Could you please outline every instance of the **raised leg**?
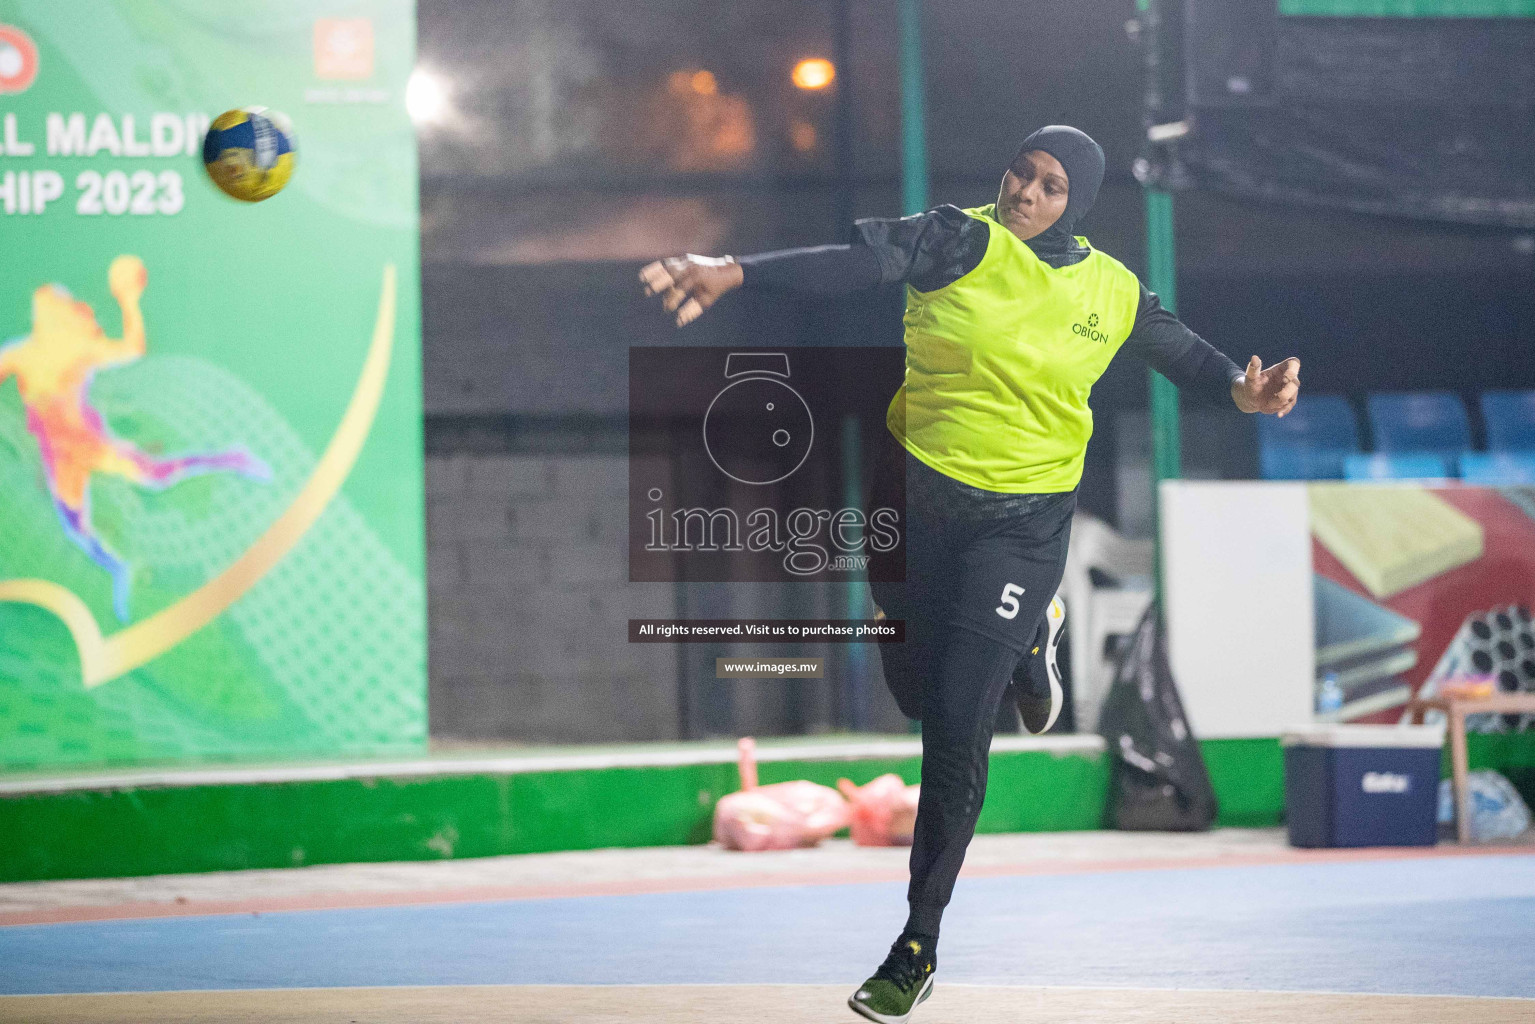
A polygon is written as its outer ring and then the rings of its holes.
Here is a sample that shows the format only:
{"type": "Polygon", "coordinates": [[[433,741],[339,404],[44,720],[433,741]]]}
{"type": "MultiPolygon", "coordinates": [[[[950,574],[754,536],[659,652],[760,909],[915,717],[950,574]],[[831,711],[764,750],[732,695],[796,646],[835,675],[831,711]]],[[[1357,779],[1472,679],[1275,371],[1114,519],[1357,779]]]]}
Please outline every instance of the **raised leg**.
{"type": "Polygon", "coordinates": [[[232,472],[247,478],[264,482],[272,478],[271,469],[261,460],[242,448],[207,454],[195,454],[166,458],[153,457],[126,443],[120,442],[113,447],[114,458],[110,466],[103,466],[100,471],[114,473],[143,486],[156,490],[163,490],[189,477],[218,472],[232,472]]]}
{"type": "Polygon", "coordinates": [[[125,561],[106,547],[94,532],[89,520],[88,507],[72,508],[56,498],[55,507],[67,536],[97,564],[108,572],[112,580],[114,612],[122,623],[128,621],[132,576],[131,569],[125,561]]]}

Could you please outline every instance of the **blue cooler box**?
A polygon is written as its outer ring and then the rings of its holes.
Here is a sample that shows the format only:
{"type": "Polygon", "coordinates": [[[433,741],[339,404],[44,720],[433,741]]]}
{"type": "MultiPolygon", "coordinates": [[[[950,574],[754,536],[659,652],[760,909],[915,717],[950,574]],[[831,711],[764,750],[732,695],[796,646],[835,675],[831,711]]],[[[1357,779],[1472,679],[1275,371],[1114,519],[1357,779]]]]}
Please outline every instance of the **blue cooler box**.
{"type": "Polygon", "coordinates": [[[1315,725],[1289,731],[1280,738],[1284,753],[1287,819],[1290,845],[1300,847],[1433,846],[1437,840],[1437,803],[1444,729],[1443,724],[1419,726],[1365,725],[1315,725]]]}

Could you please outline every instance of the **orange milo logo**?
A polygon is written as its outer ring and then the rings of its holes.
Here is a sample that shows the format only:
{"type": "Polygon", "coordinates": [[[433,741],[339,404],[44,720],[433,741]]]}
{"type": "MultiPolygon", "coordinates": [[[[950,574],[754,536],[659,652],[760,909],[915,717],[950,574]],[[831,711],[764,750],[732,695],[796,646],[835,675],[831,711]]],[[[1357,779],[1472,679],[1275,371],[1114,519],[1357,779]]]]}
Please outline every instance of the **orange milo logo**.
{"type": "Polygon", "coordinates": [[[0,23],[0,94],[11,94],[25,92],[35,81],[39,66],[37,49],[32,39],[24,31],[14,26],[0,23]]]}

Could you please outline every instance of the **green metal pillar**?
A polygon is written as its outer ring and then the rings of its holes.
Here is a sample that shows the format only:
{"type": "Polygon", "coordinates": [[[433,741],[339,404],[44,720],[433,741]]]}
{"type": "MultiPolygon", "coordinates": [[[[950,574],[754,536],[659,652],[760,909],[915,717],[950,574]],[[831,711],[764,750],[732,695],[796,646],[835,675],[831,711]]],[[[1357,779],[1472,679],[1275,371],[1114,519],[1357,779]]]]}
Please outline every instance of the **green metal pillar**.
{"type": "MultiPolygon", "coordinates": [[[[1147,189],[1146,196],[1149,289],[1159,296],[1162,306],[1176,314],[1176,265],[1173,198],[1170,193],[1147,189]]],[[[1181,440],[1177,387],[1156,371],[1150,371],[1150,420],[1152,436],[1152,463],[1154,481],[1181,477],[1181,440]]]]}
{"type": "MultiPolygon", "coordinates": [[[[925,212],[928,207],[929,180],[925,126],[925,82],[921,45],[921,0],[898,0],[900,51],[902,134],[902,211],[906,215],[925,212]]],[[[920,722],[911,719],[909,726],[911,733],[920,733],[920,722]]]]}
{"type": "Polygon", "coordinates": [[[907,215],[923,212],[928,208],[928,173],[925,128],[924,78],[921,48],[921,0],[899,0],[902,131],[902,197],[903,213],[907,215]]]}
{"type": "MultiPolygon", "coordinates": [[[[1181,477],[1181,434],[1177,386],[1154,370],[1149,370],[1149,417],[1152,445],[1152,468],[1153,484],[1152,501],[1156,599],[1160,607],[1164,598],[1159,503],[1161,481],[1181,477]]],[[[1176,311],[1176,265],[1173,198],[1170,193],[1149,189],[1145,191],[1147,220],[1148,287],[1159,296],[1162,305],[1170,311],[1176,311]]]]}

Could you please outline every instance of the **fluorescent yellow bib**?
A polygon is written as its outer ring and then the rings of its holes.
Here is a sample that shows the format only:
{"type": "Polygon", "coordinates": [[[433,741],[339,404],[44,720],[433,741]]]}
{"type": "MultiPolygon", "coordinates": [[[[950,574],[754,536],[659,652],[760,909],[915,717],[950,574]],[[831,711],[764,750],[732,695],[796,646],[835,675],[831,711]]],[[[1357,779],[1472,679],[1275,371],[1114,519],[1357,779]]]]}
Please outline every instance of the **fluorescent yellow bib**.
{"type": "Polygon", "coordinates": [[[924,293],[908,285],[905,318],[906,369],[904,382],[889,406],[886,425],[913,455],[936,470],[975,487],[1008,493],[1051,493],[1072,490],[1078,483],[1093,422],[1087,396],[1133,327],[1139,299],[1138,279],[1116,259],[1096,250],[1075,265],[1052,269],[995,218],[994,204],[963,211],[990,224],[988,249],[978,267],[946,287],[924,293]]]}

